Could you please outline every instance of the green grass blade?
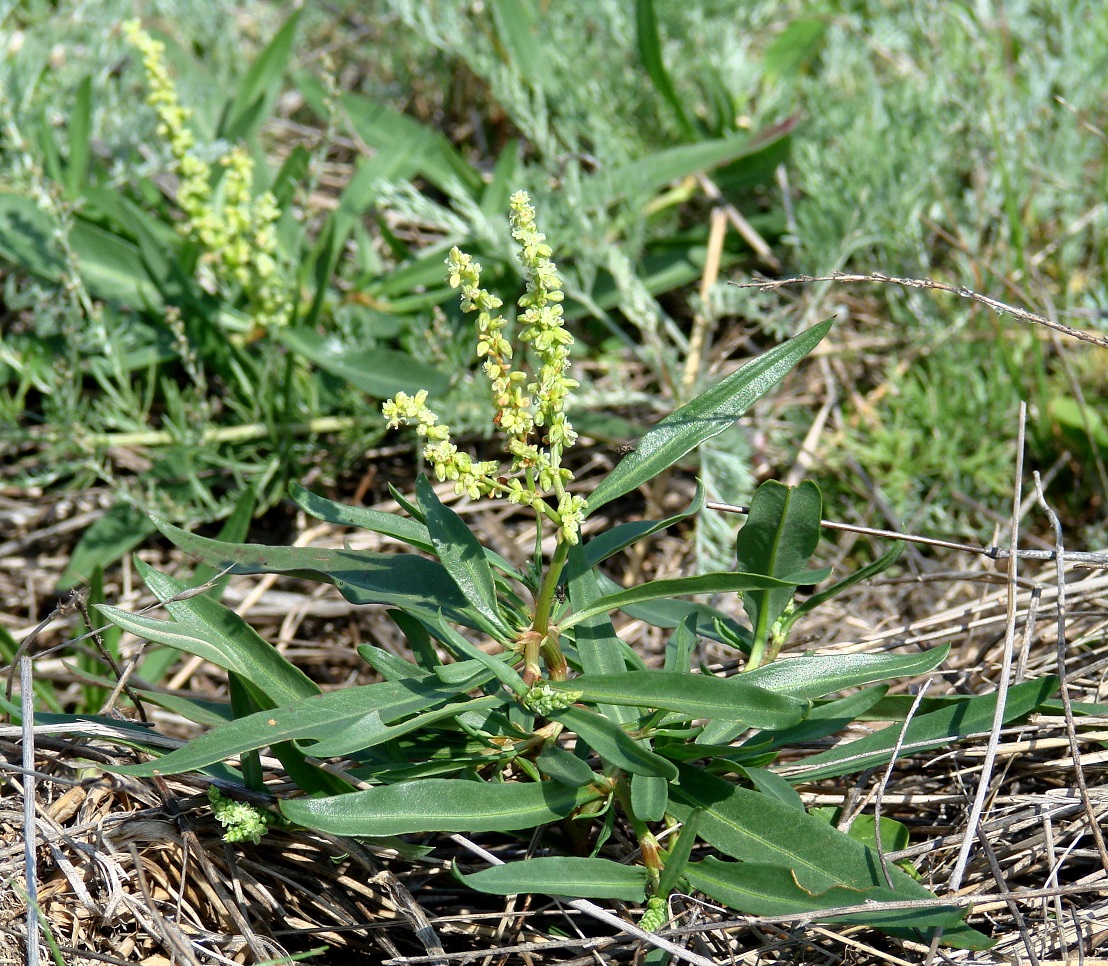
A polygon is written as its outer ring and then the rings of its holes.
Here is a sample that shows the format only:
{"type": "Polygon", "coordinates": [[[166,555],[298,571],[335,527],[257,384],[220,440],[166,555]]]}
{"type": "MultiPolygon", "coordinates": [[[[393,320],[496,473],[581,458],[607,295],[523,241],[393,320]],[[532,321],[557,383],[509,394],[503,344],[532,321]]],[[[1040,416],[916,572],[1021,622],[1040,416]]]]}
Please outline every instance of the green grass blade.
{"type": "Polygon", "coordinates": [[[373,788],[351,794],[319,799],[296,799],[282,802],[282,811],[289,820],[306,827],[344,836],[376,836],[438,832],[460,832],[471,833],[528,829],[568,817],[576,808],[601,795],[594,787],[573,788],[558,782],[496,784],[476,781],[427,778],[416,781],[373,788]]]}
{"type": "Polygon", "coordinates": [[[645,901],[647,871],[640,867],[624,865],[607,859],[566,856],[548,856],[522,860],[488,868],[468,875],[455,871],[457,878],[467,886],[481,892],[499,895],[517,895],[539,892],[549,895],[599,899],[614,899],[639,903],[645,901]]]}
{"type": "Polygon", "coordinates": [[[399,391],[412,391],[424,388],[435,394],[443,391],[449,386],[449,378],[439,370],[419,362],[406,353],[378,348],[360,350],[344,344],[333,336],[323,335],[307,327],[293,327],[276,330],[272,335],[293,352],[309,360],[326,371],[338,376],[369,395],[379,399],[387,398],[399,391]]]}
{"type": "Polygon", "coordinates": [[[70,197],[75,199],[79,197],[87,177],[89,164],[92,104],[92,76],[85,76],[77,88],[69,115],[68,134],[68,154],[66,170],[66,187],[70,197]]]}
{"type": "Polygon", "coordinates": [[[671,107],[685,137],[690,139],[695,136],[695,131],[689,120],[682,103],[674,88],[663,59],[661,42],[653,0],[636,0],[636,34],[639,57],[656,90],[671,107]]]}
{"type": "Polygon", "coordinates": [[[284,72],[289,60],[301,11],[297,10],[285,22],[243,77],[239,84],[219,131],[219,136],[231,142],[248,139],[254,135],[271,112],[279,93],[284,72]]]}
{"type": "Polygon", "coordinates": [[[662,420],[642,437],[635,451],[624,458],[588,497],[588,509],[591,514],[610,501],[635,489],[671,466],[702,442],[719,434],[729,427],[757,400],[771,389],[825,337],[833,321],[829,319],[813,327],[791,340],[769,350],[662,420]]]}
{"type": "Polygon", "coordinates": [[[746,683],[745,676],[725,678],[652,669],[644,671],[632,671],[611,675],[587,675],[563,682],[548,682],[549,688],[580,693],[585,701],[672,711],[685,714],[693,718],[709,718],[743,722],[751,727],[775,729],[791,727],[803,720],[810,706],[807,701],[769,691],[746,683]]]}

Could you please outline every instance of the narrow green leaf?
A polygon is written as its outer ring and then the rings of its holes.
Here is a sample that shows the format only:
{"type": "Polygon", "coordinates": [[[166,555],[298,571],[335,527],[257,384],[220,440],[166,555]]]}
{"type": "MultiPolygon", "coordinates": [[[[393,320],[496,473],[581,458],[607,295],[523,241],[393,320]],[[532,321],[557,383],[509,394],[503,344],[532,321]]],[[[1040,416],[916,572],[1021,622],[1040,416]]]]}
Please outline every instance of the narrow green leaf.
{"type": "Polygon", "coordinates": [[[674,88],[663,59],[661,40],[653,0],[636,0],[636,34],[639,57],[656,90],[671,107],[685,137],[692,138],[695,132],[685,112],[684,107],[674,88]]]}
{"type": "Polygon", "coordinates": [[[802,18],[793,21],[783,30],[765,52],[763,59],[763,80],[766,85],[774,84],[781,80],[793,80],[805,64],[816,52],[827,28],[827,24],[824,20],[813,18],[802,18]]]}
{"type": "Polygon", "coordinates": [[[552,689],[581,693],[583,699],[590,702],[674,711],[696,718],[720,718],[732,721],[742,721],[754,728],[785,728],[799,723],[808,712],[808,701],[746,684],[745,676],[721,678],[703,674],[692,674],[651,669],[643,671],[629,671],[611,675],[586,675],[563,682],[547,682],[552,689]]]}
{"type": "Polygon", "coordinates": [[[551,715],[552,719],[566,726],[581,738],[609,764],[629,773],[664,778],[671,780],[677,777],[677,768],[673,763],[650,750],[648,741],[632,739],[619,724],[604,716],[585,709],[570,707],[551,715]]]}
{"type": "Polygon", "coordinates": [[[666,645],[664,664],[664,670],[684,674],[690,673],[692,662],[692,655],[698,641],[695,616],[690,615],[675,628],[666,645]]]}
{"type": "Polygon", "coordinates": [[[389,723],[455,699],[458,692],[452,688],[413,682],[383,682],[319,695],[302,700],[291,706],[263,711],[214,728],[160,759],[120,768],[120,773],[147,777],[157,774],[177,774],[202,768],[235,755],[287,741],[325,738],[377,711],[384,722],[389,723]]]}
{"type": "Polygon", "coordinates": [[[810,891],[799,884],[788,867],[747,861],[727,862],[710,855],[701,862],[691,863],[686,867],[686,875],[694,888],[731,907],[749,915],[764,916],[784,916],[859,905],[868,902],[875,904],[873,909],[837,917],[817,916],[815,921],[858,924],[881,928],[930,928],[960,924],[965,914],[964,908],[948,907],[882,910],[877,903],[904,901],[906,896],[875,884],[860,888],[843,885],[832,886],[816,891],[810,891]]]}
{"type": "Polygon", "coordinates": [[[433,725],[479,709],[504,706],[505,702],[498,697],[487,696],[469,701],[455,702],[414,716],[398,724],[386,726],[378,710],[371,711],[362,718],[345,725],[330,735],[313,743],[303,745],[304,751],[318,758],[340,757],[357,753],[416,731],[421,731],[433,725]]]}
{"type": "Polygon", "coordinates": [[[659,881],[657,895],[667,896],[677,888],[680,880],[684,873],[693,849],[697,841],[701,810],[695,809],[686,815],[680,830],[676,833],[676,837],[668,840],[670,848],[659,881]]]}
{"type": "MultiPolygon", "coordinates": [[[[736,536],[737,570],[744,572],[782,578],[803,571],[819,543],[823,501],[817,485],[808,480],[793,488],[770,479],[759,486],[752,499],[747,520],[736,536]]],[[[794,586],[748,592],[743,595],[743,606],[752,623],[755,648],[766,641],[773,625],[792,600],[795,590],[794,586]]]]}
{"type": "Polygon", "coordinates": [[[485,623],[457,588],[441,564],[413,554],[387,553],[306,547],[268,547],[251,544],[231,544],[191,534],[162,521],[154,521],[159,530],[181,549],[214,567],[236,574],[285,573],[332,584],[351,602],[357,604],[386,603],[435,622],[440,610],[450,620],[479,629],[485,623]]]}
{"type": "MultiPolygon", "coordinates": [[[[971,734],[987,733],[992,726],[997,700],[997,693],[968,697],[956,705],[913,718],[906,729],[894,724],[874,734],[838,746],[787,769],[789,780],[806,782],[853,773],[888,763],[903,730],[903,744],[899,757],[907,757],[922,751],[946,747],[954,741],[971,734]]],[[[1057,688],[1057,678],[1049,676],[1041,679],[1029,681],[1009,689],[1004,711],[1004,724],[1034,712],[1057,688]]]]}
{"type": "Polygon", "coordinates": [[[595,782],[598,778],[587,762],[567,750],[556,745],[546,745],[534,760],[541,773],[552,779],[575,788],[595,782]]]}
{"type": "Polygon", "coordinates": [[[220,130],[220,136],[232,142],[252,137],[272,109],[280,90],[283,74],[288,62],[301,12],[297,10],[284,23],[241,80],[220,130]]]}
{"type": "MultiPolygon", "coordinates": [[[[620,641],[605,610],[590,618],[581,619],[574,629],[573,637],[582,669],[586,674],[618,674],[627,670],[620,641]]],[[[574,611],[583,611],[601,597],[598,581],[599,572],[588,565],[582,547],[578,544],[571,549],[566,569],[568,593],[574,611]]],[[[607,705],[599,709],[612,720],[623,723],[631,721],[636,715],[627,707],[607,705]]]]}
{"type": "Polygon", "coordinates": [[[66,172],[66,187],[71,198],[79,197],[88,174],[90,147],[92,100],[92,76],[85,76],[78,86],[69,111],[68,136],[68,154],[66,172]]]}
{"type": "Polygon", "coordinates": [[[475,891],[500,895],[518,895],[539,892],[550,895],[600,899],[614,899],[638,903],[645,901],[647,873],[642,867],[624,865],[607,859],[566,856],[550,856],[533,858],[492,867],[467,875],[454,870],[457,878],[475,891]]]}
{"type": "Polygon", "coordinates": [[[629,521],[615,526],[593,538],[584,544],[585,559],[589,568],[594,567],[604,560],[650,535],[675,525],[702,510],[705,502],[705,496],[703,487],[698,479],[692,503],[682,512],[663,520],[645,521],[629,521]]]}
{"type": "Polygon", "coordinates": [[[0,191],[0,259],[44,281],[59,282],[66,272],[66,263],[57,241],[59,229],[54,219],[31,198],[10,191],[0,191]]]}
{"type": "Polygon", "coordinates": [[[503,657],[486,653],[475,644],[469,641],[440,618],[433,630],[439,638],[459,656],[481,664],[493,675],[517,695],[522,696],[528,692],[528,687],[519,675],[506,661],[503,657]]]}
{"type": "Polygon", "coordinates": [[[873,654],[851,654],[820,656],[809,656],[779,660],[743,674],[744,681],[772,691],[812,700],[850,688],[895,678],[909,677],[926,673],[941,664],[949,655],[950,645],[943,645],[916,655],[873,654]]]}
{"type": "Polygon", "coordinates": [[[368,837],[435,832],[458,832],[471,833],[528,829],[568,817],[576,808],[600,796],[601,792],[592,787],[575,788],[556,782],[499,784],[455,779],[426,778],[416,781],[378,787],[350,794],[318,799],[295,799],[282,802],[281,807],[286,818],[300,825],[339,835],[368,837]]]}
{"type": "Polygon", "coordinates": [[[537,19],[533,4],[519,0],[492,0],[490,5],[496,27],[496,36],[510,63],[528,83],[539,88],[545,78],[545,64],[546,58],[543,40],[543,30],[537,19]]]}
{"type": "Polygon", "coordinates": [[[631,803],[634,814],[641,822],[662,822],[668,803],[669,780],[663,777],[631,774],[631,803]]]}
{"type": "Polygon", "coordinates": [[[416,483],[417,497],[424,512],[426,523],[438,557],[463,596],[508,640],[513,636],[500,613],[493,574],[481,543],[457,513],[442,503],[425,475],[421,474],[416,483]]]}
{"type": "Polygon", "coordinates": [[[289,485],[289,494],[292,500],[307,513],[323,521],[341,526],[357,527],[387,536],[429,553],[434,553],[434,546],[426,525],[414,519],[365,507],[350,506],[330,500],[316,494],[293,481],[289,485]]]}
{"type": "MultiPolygon", "coordinates": [[[[931,892],[893,864],[888,869],[894,887],[889,891],[877,856],[869,848],[816,818],[761,793],[734,785],[692,766],[681,765],[679,782],[670,788],[670,812],[681,820],[700,808],[699,836],[727,856],[740,857],[746,863],[777,868],[786,873],[797,889],[810,895],[808,909],[819,909],[815,897],[837,888],[866,891],[887,890],[883,897],[896,900],[933,899],[931,892]]],[[[733,907],[745,912],[755,908],[746,897],[735,895],[733,907]]]]}
{"type": "Polygon", "coordinates": [[[326,336],[306,327],[287,327],[273,331],[272,336],[295,353],[311,361],[324,370],[340,377],[372,397],[383,399],[414,387],[426,388],[432,393],[445,391],[449,384],[449,377],[437,369],[416,360],[406,353],[380,348],[356,349],[344,344],[336,336],[326,336]]]}
{"type": "MultiPolygon", "coordinates": [[[[742,750],[751,754],[762,754],[784,747],[790,747],[839,733],[876,705],[889,688],[883,685],[862,690],[841,699],[815,705],[801,724],[783,730],[761,731],[742,744],[742,750]]],[[[697,744],[726,745],[745,730],[744,726],[717,720],[708,723],[696,740],[697,744]]]]}
{"type": "Polygon", "coordinates": [[[755,574],[719,572],[688,577],[649,581],[632,588],[600,598],[582,610],[576,610],[559,625],[565,629],[590,618],[634,604],[685,595],[745,592],[754,589],[777,588],[795,588],[796,584],[755,574]]]}
{"type": "MultiPolygon", "coordinates": [[[[221,603],[205,595],[196,596],[181,600],[170,600],[187,589],[187,585],[155,570],[136,558],[136,568],[147,587],[161,600],[181,628],[191,629],[206,646],[207,659],[212,660],[212,654],[222,659],[215,661],[218,665],[243,677],[265,694],[273,706],[282,706],[319,693],[320,688],[263,638],[242,618],[221,603]]],[[[174,625],[165,622],[166,629],[174,625]]]]}
{"type": "Polygon", "coordinates": [[[754,403],[771,389],[825,337],[833,321],[829,319],[813,327],[791,340],[769,350],[662,420],[643,436],[634,452],[625,457],[588,497],[588,509],[591,514],[608,502],[633,490],[671,466],[702,442],[717,435],[734,423],[754,403]]]}
{"type": "Polygon", "coordinates": [[[800,617],[819,607],[824,603],[851,587],[883,572],[893,565],[902,554],[905,544],[896,542],[891,549],[876,560],[832,585],[814,594],[801,603],[797,605],[790,619],[790,624],[800,617]]]}

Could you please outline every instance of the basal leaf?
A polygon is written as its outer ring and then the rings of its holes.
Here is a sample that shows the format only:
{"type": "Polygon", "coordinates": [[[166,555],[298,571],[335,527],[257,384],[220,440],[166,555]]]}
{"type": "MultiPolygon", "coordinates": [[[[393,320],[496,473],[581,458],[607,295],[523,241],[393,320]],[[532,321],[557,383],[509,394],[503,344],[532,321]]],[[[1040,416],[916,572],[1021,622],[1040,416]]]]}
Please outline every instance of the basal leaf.
{"type": "Polygon", "coordinates": [[[282,812],[289,820],[306,827],[345,836],[375,836],[440,832],[471,833],[528,829],[568,817],[575,809],[603,794],[594,787],[573,788],[558,782],[524,783],[494,783],[453,779],[426,778],[421,780],[377,787],[355,793],[325,798],[288,800],[281,803],[282,812]]]}
{"type": "Polygon", "coordinates": [[[905,896],[876,884],[861,888],[846,886],[831,886],[819,891],[810,891],[799,884],[789,867],[748,861],[729,862],[710,856],[702,861],[688,864],[685,873],[691,885],[720,902],[749,915],[764,916],[783,916],[874,903],[874,909],[832,918],[815,916],[816,921],[859,924],[880,928],[930,928],[960,924],[966,911],[955,906],[949,907],[882,910],[877,903],[904,901],[905,896]]]}
{"type": "Polygon", "coordinates": [[[460,881],[477,891],[499,895],[515,895],[539,892],[550,895],[619,900],[640,903],[645,900],[647,874],[645,868],[625,865],[607,859],[566,856],[550,856],[533,858],[491,867],[469,875],[454,871],[460,881]]]}

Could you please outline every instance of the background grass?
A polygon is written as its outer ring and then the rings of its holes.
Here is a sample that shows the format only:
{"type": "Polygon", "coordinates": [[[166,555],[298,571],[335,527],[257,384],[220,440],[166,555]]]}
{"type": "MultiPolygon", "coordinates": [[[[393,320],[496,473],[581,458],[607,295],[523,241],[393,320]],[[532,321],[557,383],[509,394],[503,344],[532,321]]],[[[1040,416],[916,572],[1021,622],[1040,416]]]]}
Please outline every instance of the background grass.
{"type": "MultiPolygon", "coordinates": [[[[1017,399],[1030,401],[1033,458],[1046,467],[1068,450],[1069,519],[1095,541],[1104,482],[1095,469],[1106,440],[1091,420],[1108,391],[1095,350],[1070,346],[946,296],[819,284],[762,296],[725,285],[766,267],[729,231],[720,281],[698,293],[712,202],[691,175],[702,169],[772,246],[784,272],[872,271],[943,278],[1094,329],[1104,325],[1104,109],[1099,85],[1108,59],[1108,17],[1097,3],[1011,4],[990,13],[967,3],[645,4],[557,2],[415,3],[392,1],[306,8],[256,125],[246,133],[264,185],[295,160],[286,209],[287,285],[317,341],[245,340],[224,324],[240,309],[187,286],[169,297],[181,315],[148,309],[132,294],[95,281],[68,240],[86,222],[128,241],[135,233],[91,188],[146,211],[166,261],[163,279],[190,272],[190,254],[168,228],[179,218],[139,68],[116,28],[133,4],[20,5],[5,14],[3,188],[43,211],[60,269],[51,277],[6,226],[0,416],[10,484],[50,489],[107,484],[116,496],[115,528],[130,532],[148,509],[188,524],[225,517],[248,486],[262,511],[313,466],[336,481],[384,438],[373,390],[336,360],[355,357],[364,372],[406,359],[444,374],[452,425],[480,434],[485,419],[480,383],[465,375],[470,337],[441,281],[441,254],[455,241],[474,251],[509,296],[516,285],[501,201],[517,185],[530,189],[569,281],[583,380],[581,424],[601,438],[620,439],[681,400],[742,352],[838,311],[841,348],[813,388],[838,397],[813,470],[837,513],[859,516],[880,505],[888,519],[944,535],[987,536],[993,525],[973,501],[1000,512],[1007,501],[1017,399]],[[689,331],[699,315],[714,333],[696,384],[683,385],[689,331]],[[88,173],[72,177],[75,104],[88,101],[88,173]],[[792,133],[743,158],[711,146],[784,127],[792,133]]],[[[170,41],[167,55],[201,141],[218,156],[228,111],[248,69],[285,22],[280,4],[142,3],[145,26],[170,41]]],[[[810,397],[758,425],[756,468],[749,426],[705,451],[702,471],[714,497],[741,502],[757,474],[783,473],[811,419],[810,397]]],[[[701,564],[728,554],[729,529],[698,534],[701,564]]]]}

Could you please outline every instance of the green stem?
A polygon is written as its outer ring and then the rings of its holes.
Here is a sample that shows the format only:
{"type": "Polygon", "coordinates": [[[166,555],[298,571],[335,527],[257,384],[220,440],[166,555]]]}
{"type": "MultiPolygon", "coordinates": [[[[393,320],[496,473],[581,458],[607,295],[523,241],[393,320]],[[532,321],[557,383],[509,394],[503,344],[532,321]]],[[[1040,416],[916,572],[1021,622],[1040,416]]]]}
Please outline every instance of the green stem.
{"type": "Polygon", "coordinates": [[[570,546],[568,542],[560,540],[549,565],[545,573],[537,595],[534,621],[532,626],[534,631],[542,637],[546,636],[549,629],[554,597],[561,573],[568,558],[570,546]]]}

